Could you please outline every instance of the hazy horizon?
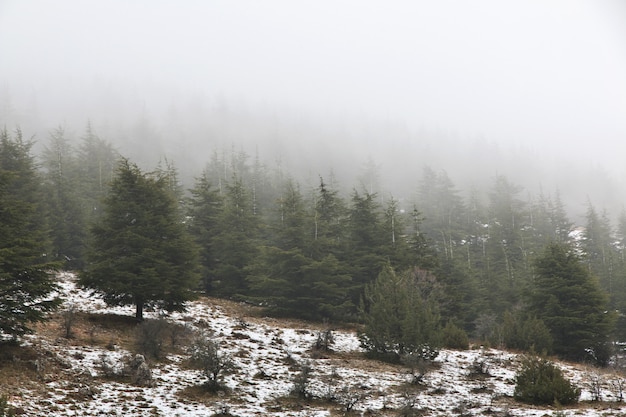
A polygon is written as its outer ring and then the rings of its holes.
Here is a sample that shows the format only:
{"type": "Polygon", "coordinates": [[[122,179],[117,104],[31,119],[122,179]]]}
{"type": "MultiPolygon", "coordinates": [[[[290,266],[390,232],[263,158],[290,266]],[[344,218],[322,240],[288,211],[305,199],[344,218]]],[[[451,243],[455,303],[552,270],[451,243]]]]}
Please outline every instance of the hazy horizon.
{"type": "MultiPolygon", "coordinates": [[[[336,166],[342,160],[340,154],[358,157],[357,165],[370,155],[387,168],[398,169],[384,148],[398,152],[422,152],[433,143],[441,143],[453,153],[479,142],[503,149],[508,159],[511,153],[553,165],[552,172],[565,162],[605,173],[623,185],[626,134],[626,2],[611,0],[496,1],[342,1],[338,2],[244,1],[86,1],[0,0],[0,123],[10,129],[18,125],[44,143],[49,130],[63,124],[79,135],[89,119],[106,139],[123,146],[140,137],[144,146],[170,152],[181,146],[194,147],[184,158],[197,158],[200,165],[205,153],[226,142],[283,145],[286,153],[311,149],[317,140],[323,154],[336,166]]],[[[458,154],[453,164],[488,165],[492,176],[507,161],[475,161],[458,154]]],[[[541,181],[542,172],[530,172],[534,186],[541,181]]],[[[318,155],[304,152],[297,157],[310,158],[318,155]]]]}

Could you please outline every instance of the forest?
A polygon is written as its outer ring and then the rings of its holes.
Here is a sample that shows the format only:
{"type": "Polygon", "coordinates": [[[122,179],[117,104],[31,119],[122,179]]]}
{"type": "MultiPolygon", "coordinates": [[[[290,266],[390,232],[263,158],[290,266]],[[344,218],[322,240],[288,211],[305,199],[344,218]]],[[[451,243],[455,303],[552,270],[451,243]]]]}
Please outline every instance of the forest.
{"type": "Polygon", "coordinates": [[[2,228],[1,331],[16,337],[29,331],[29,323],[43,319],[57,301],[44,298],[54,288],[45,271],[54,269],[77,270],[85,287],[101,292],[110,305],[137,305],[137,318],[141,320],[143,308],[179,310],[198,293],[262,305],[270,315],[317,321],[358,323],[363,326],[362,343],[370,352],[393,357],[416,352],[428,359],[439,347],[465,343],[468,338],[493,346],[550,353],[569,359],[606,364],[615,353],[615,343],[626,336],[621,312],[626,302],[626,213],[622,212],[614,225],[610,214],[588,201],[583,225],[572,223],[558,191],[529,196],[505,175],[496,175],[485,194],[459,189],[443,168],[426,166],[416,182],[403,186],[415,189],[414,198],[397,199],[384,192],[378,165],[369,159],[353,184],[340,184],[332,171],[318,175],[316,182],[302,181],[277,164],[272,165],[233,146],[215,150],[189,185],[181,181],[176,161],[164,157],[153,168],[144,169],[118,151],[109,141],[98,136],[89,124],[79,139],[70,138],[62,127],[52,130],[37,155],[21,131],[2,130],[0,141],[2,228]],[[29,307],[16,314],[15,301],[29,307]]]}

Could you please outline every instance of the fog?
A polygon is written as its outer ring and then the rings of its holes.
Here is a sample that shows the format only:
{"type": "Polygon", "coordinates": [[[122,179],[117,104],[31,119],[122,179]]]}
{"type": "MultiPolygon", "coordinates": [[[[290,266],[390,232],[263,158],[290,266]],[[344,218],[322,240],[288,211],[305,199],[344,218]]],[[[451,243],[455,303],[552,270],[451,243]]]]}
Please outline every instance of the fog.
{"type": "Polygon", "coordinates": [[[414,185],[423,164],[448,171],[454,183],[463,188],[503,172],[528,189],[561,189],[575,215],[583,212],[587,195],[598,205],[615,212],[623,206],[626,145],[626,3],[620,0],[438,1],[147,1],[36,1],[0,0],[0,123],[10,129],[20,125],[25,134],[45,143],[50,130],[61,124],[78,138],[89,120],[97,133],[142,163],[154,165],[162,154],[169,157],[190,176],[198,174],[216,148],[236,146],[303,170],[312,177],[329,171],[355,173],[371,158],[384,173],[390,193],[409,193],[401,184],[414,185]]]}

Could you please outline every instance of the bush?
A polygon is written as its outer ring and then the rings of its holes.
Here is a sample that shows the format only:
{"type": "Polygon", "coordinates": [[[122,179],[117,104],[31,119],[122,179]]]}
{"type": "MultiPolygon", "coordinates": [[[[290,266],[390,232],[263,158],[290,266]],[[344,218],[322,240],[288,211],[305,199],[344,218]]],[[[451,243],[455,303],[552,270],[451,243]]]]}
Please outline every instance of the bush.
{"type": "Polygon", "coordinates": [[[452,322],[448,322],[442,331],[442,338],[443,346],[450,349],[466,350],[469,349],[469,339],[467,334],[464,330],[453,323],[452,322]]]}
{"type": "Polygon", "coordinates": [[[233,362],[231,356],[225,354],[220,351],[218,343],[203,334],[196,338],[190,347],[191,359],[191,364],[202,371],[203,375],[207,378],[206,387],[208,391],[216,392],[224,388],[222,381],[223,374],[233,368],[233,362]]]}
{"type": "Polygon", "coordinates": [[[521,368],[515,377],[516,385],[514,392],[514,396],[516,400],[527,403],[537,405],[556,404],[569,404],[577,402],[580,396],[580,390],[572,385],[564,376],[561,370],[551,362],[544,358],[533,356],[529,356],[522,359],[521,368]]]}
{"type": "Polygon", "coordinates": [[[321,330],[317,333],[317,337],[315,343],[314,341],[313,349],[324,352],[328,352],[332,351],[332,345],[335,343],[333,331],[329,328],[325,328],[327,329],[321,330]]]}
{"type": "Polygon", "coordinates": [[[67,309],[62,312],[62,322],[63,336],[67,339],[72,338],[73,334],[73,326],[76,320],[77,316],[77,310],[76,305],[70,304],[67,309]]]}
{"type": "Polygon", "coordinates": [[[507,311],[504,315],[502,326],[502,336],[504,344],[507,348],[548,353],[552,352],[552,337],[548,328],[542,320],[537,318],[531,317],[526,318],[519,314],[515,314],[507,311]]]}
{"type": "Polygon", "coordinates": [[[9,405],[7,397],[5,395],[1,395],[3,396],[0,396],[0,417],[12,417],[16,415],[16,413],[14,409],[9,405]]]}
{"type": "Polygon", "coordinates": [[[168,339],[169,323],[163,318],[151,319],[145,320],[138,325],[136,332],[136,346],[138,351],[145,355],[156,359],[160,359],[163,357],[165,348],[164,342],[168,339]]]}
{"type": "Polygon", "coordinates": [[[310,377],[312,370],[310,363],[304,362],[299,365],[299,371],[294,377],[293,382],[293,386],[291,391],[291,395],[295,396],[301,399],[308,399],[311,395],[309,391],[310,377]]]}

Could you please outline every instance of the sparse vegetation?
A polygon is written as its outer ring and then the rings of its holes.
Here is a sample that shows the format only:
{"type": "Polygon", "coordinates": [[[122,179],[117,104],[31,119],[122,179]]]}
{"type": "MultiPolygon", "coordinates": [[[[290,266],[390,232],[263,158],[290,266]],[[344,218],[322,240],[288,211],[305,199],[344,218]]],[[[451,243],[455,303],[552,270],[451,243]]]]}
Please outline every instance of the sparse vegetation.
{"type": "Polygon", "coordinates": [[[12,417],[16,416],[16,414],[15,410],[8,402],[7,396],[5,395],[0,395],[0,417],[12,417]]]}
{"type": "Polygon", "coordinates": [[[73,337],[73,326],[76,320],[76,316],[77,312],[76,306],[74,304],[70,304],[67,308],[63,310],[61,314],[62,318],[62,325],[63,333],[64,337],[68,339],[73,337]]]}
{"type": "Polygon", "coordinates": [[[219,343],[212,338],[208,334],[202,333],[195,338],[190,347],[189,352],[192,366],[200,370],[206,379],[204,386],[210,392],[225,391],[229,388],[223,384],[222,378],[225,373],[233,369],[233,361],[231,356],[221,351],[219,347],[219,343]]]}
{"type": "Polygon", "coordinates": [[[312,365],[306,361],[299,364],[297,373],[293,376],[293,385],[290,393],[294,396],[301,399],[309,399],[311,396],[309,389],[310,380],[312,371],[312,365]]]}

